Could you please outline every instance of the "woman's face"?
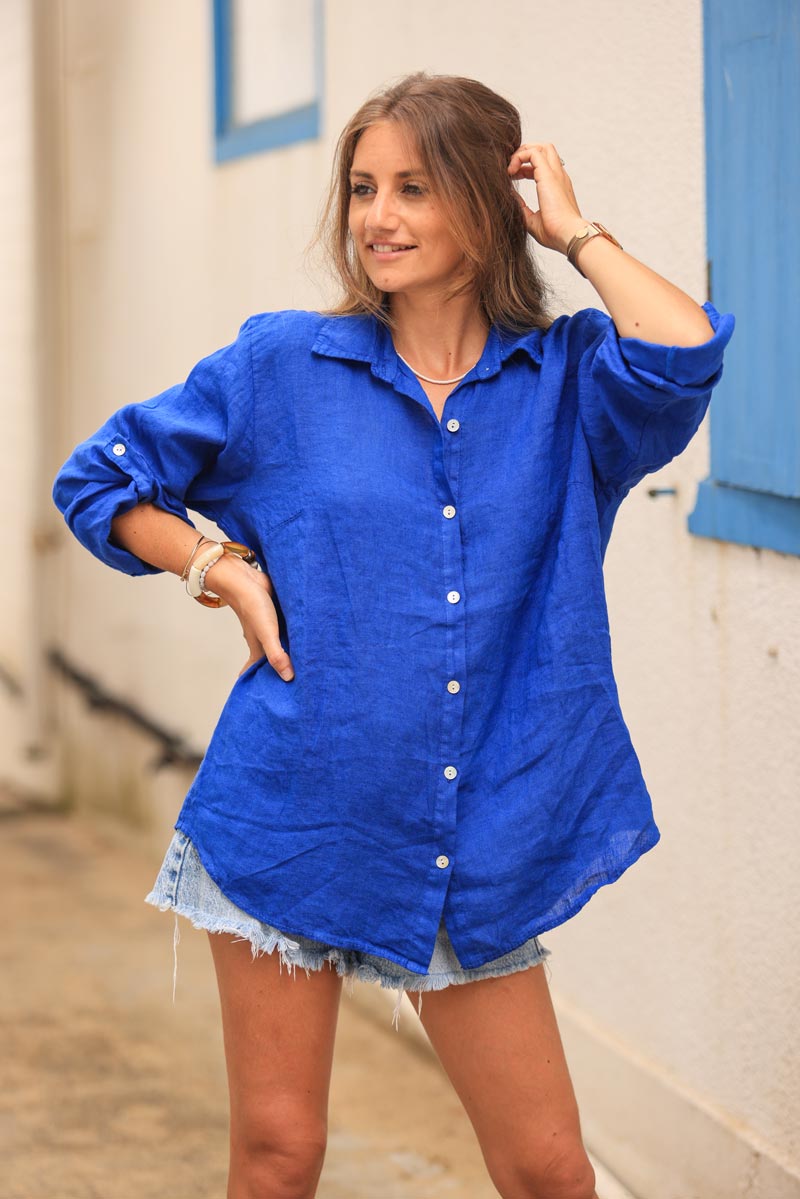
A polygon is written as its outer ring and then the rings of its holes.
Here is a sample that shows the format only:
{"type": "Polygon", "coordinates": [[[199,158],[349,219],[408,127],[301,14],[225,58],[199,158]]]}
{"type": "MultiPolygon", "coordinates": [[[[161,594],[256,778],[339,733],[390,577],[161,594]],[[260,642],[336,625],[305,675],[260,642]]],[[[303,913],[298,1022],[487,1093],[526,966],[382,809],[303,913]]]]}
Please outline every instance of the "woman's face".
{"type": "Polygon", "coordinates": [[[423,173],[413,145],[395,122],[381,122],[370,127],[362,134],[357,144],[350,172],[349,228],[360,260],[371,281],[379,290],[389,293],[416,293],[440,291],[465,269],[463,255],[431,194],[429,181],[423,173]]]}

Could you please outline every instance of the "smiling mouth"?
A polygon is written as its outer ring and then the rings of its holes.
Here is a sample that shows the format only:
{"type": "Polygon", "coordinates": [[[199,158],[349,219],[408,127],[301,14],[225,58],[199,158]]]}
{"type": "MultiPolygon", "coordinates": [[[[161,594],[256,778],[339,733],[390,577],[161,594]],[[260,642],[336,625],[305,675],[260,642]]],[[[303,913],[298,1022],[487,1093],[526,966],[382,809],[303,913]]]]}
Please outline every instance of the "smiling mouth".
{"type": "Polygon", "coordinates": [[[371,243],[368,248],[373,252],[384,256],[388,255],[401,253],[416,248],[414,245],[396,245],[385,243],[371,243]]]}

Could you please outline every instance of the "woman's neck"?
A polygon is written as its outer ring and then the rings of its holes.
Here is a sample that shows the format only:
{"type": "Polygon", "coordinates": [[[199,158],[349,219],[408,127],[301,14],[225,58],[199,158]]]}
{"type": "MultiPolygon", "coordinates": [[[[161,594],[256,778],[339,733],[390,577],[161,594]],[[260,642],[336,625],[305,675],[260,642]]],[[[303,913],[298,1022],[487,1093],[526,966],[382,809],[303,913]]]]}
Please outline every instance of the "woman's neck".
{"type": "Polygon", "coordinates": [[[391,297],[391,310],[396,322],[392,335],[395,350],[417,370],[434,378],[451,378],[470,369],[480,357],[485,345],[489,326],[485,317],[472,296],[460,296],[444,304],[439,298],[426,301],[396,294],[391,297]]]}

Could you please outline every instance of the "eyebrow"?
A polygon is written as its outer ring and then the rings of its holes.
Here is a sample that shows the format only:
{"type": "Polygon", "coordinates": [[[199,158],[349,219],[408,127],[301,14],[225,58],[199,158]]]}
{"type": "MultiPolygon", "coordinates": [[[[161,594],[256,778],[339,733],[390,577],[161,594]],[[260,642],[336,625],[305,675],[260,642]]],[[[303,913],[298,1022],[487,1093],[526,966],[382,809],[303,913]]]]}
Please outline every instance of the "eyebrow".
{"type": "MultiPolygon", "coordinates": [[[[425,172],[420,168],[412,170],[400,171],[396,173],[396,178],[406,178],[423,176],[425,172]]],[[[348,173],[352,176],[369,179],[374,179],[374,176],[369,172],[352,170],[348,173]]]]}

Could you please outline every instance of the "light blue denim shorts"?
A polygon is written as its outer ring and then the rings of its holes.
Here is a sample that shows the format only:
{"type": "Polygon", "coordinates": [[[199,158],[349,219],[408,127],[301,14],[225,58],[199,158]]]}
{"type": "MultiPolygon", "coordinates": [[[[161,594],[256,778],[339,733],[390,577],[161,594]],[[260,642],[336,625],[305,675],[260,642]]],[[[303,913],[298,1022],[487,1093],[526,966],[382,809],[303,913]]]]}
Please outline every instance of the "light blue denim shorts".
{"type": "Polygon", "coordinates": [[[421,1013],[422,992],[485,978],[501,976],[544,963],[551,952],[534,936],[515,949],[477,968],[461,968],[442,919],[427,972],[422,974],[411,971],[388,959],[361,951],[341,948],[297,934],[290,935],[248,914],[227,898],[205,869],[190,838],[177,828],[169,845],[153,888],[144,900],[163,911],[170,909],[175,912],[173,1002],[177,977],[177,947],[180,937],[177,915],[187,917],[194,927],[212,932],[230,932],[251,943],[254,960],[260,954],[278,951],[281,965],[294,972],[298,966],[307,972],[321,969],[326,962],[347,980],[347,991],[352,994],[355,979],[398,990],[392,1021],[399,1031],[400,1007],[404,991],[419,991],[418,1009],[421,1013]]]}

